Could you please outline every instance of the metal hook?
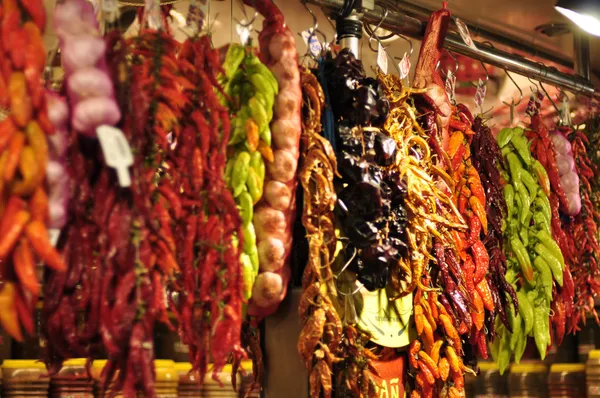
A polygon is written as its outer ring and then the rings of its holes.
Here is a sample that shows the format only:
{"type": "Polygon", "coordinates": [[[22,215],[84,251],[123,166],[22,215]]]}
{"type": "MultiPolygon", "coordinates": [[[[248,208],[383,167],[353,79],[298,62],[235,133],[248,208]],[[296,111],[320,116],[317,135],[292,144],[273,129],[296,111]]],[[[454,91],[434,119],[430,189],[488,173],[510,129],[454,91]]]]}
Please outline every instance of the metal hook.
{"type": "Polygon", "coordinates": [[[535,93],[539,91],[539,87],[536,82],[529,77],[527,77],[529,81],[534,85],[532,86],[530,86],[530,91],[531,89],[532,93],[535,93]]]}
{"type": "Polygon", "coordinates": [[[372,39],[375,38],[378,43],[381,44],[381,40],[380,39],[376,34],[377,31],[381,26],[383,22],[387,16],[390,10],[386,7],[381,6],[382,10],[382,17],[376,26],[371,32],[368,39],[369,48],[373,51],[376,52],[379,50],[372,47],[372,39]]]}
{"type": "Polygon", "coordinates": [[[259,13],[255,10],[253,17],[249,19],[245,9],[245,4],[244,6],[243,0],[238,0],[238,2],[244,15],[244,19],[245,23],[240,22],[237,18],[235,19],[236,23],[245,28],[247,28],[251,26],[255,21],[259,13]]]}
{"type": "MultiPolygon", "coordinates": [[[[447,53],[451,56],[455,63],[455,68],[454,72],[451,72],[455,77],[459,69],[459,64],[455,54],[450,51],[446,50],[447,53]]],[[[446,78],[448,78],[448,73],[441,71],[442,75],[446,78]]],[[[440,68],[439,67],[441,62],[441,60],[437,62],[436,69],[436,70],[440,68]]]]}
{"type": "MultiPolygon", "coordinates": [[[[302,1],[302,4],[306,10],[310,13],[313,20],[313,26],[309,30],[310,34],[306,41],[307,41],[307,48],[306,52],[303,57],[310,57],[313,61],[318,61],[320,55],[313,54],[310,47],[312,38],[317,37],[317,33],[321,35],[323,39],[322,43],[327,43],[327,37],[323,32],[318,29],[318,21],[317,17],[313,11],[309,8],[306,1],[302,1]]],[[[298,34],[302,37],[302,34],[298,34]]]]}
{"type": "Polygon", "coordinates": [[[316,16],[313,11],[309,8],[306,1],[302,1],[302,4],[307,11],[311,14],[313,21],[312,32],[315,32],[318,28],[318,20],[316,16]]]}
{"type": "Polygon", "coordinates": [[[562,114],[560,110],[553,99],[551,97],[541,82],[540,80],[539,84],[546,97],[549,99],[555,110],[558,114],[561,121],[562,123],[562,114]]]}
{"type": "Polygon", "coordinates": [[[513,97],[510,104],[508,102],[504,101],[502,102],[507,106],[512,106],[516,107],[517,106],[522,102],[524,95],[522,90],[511,75],[510,75],[506,69],[504,69],[504,71],[508,77],[517,88],[519,92],[520,96],[519,100],[516,104],[513,97]]]}

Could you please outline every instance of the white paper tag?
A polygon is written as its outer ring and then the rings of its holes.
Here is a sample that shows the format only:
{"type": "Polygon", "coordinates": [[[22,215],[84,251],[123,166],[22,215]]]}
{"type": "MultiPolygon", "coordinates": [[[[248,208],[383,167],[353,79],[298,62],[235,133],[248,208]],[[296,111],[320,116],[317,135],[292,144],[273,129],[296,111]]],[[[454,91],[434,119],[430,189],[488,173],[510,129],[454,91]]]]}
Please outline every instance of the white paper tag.
{"type": "Polygon", "coordinates": [[[455,96],[455,88],[456,78],[454,74],[450,71],[448,71],[447,76],[445,83],[445,89],[449,99],[453,100],[455,96]]]}
{"type": "Polygon", "coordinates": [[[459,31],[459,33],[462,39],[466,45],[475,50],[477,50],[477,48],[473,41],[471,37],[467,26],[463,21],[456,17],[455,22],[457,27],[459,31]]]}
{"type": "Polygon", "coordinates": [[[407,53],[405,52],[403,57],[398,66],[399,68],[400,74],[400,78],[402,79],[406,78],[409,74],[410,73],[411,65],[409,57],[407,53]]]}
{"type": "Polygon", "coordinates": [[[208,14],[208,0],[191,0],[189,5],[188,12],[186,19],[186,25],[192,32],[197,33],[201,31],[204,27],[206,22],[206,17],[208,14]]]}
{"type": "Polygon", "coordinates": [[[323,47],[317,36],[314,32],[312,28],[310,28],[300,33],[305,44],[308,48],[309,52],[313,57],[317,57],[321,54],[323,47]]]}
{"type": "Polygon", "coordinates": [[[481,108],[483,104],[486,94],[487,90],[487,86],[485,82],[480,78],[479,78],[477,86],[476,93],[474,99],[475,104],[479,107],[481,108]]]}
{"type": "Polygon", "coordinates": [[[148,27],[151,29],[157,30],[162,28],[162,21],[160,9],[160,0],[145,0],[145,16],[148,23],[148,27]]]}
{"type": "Polygon", "coordinates": [[[120,129],[107,125],[103,125],[97,128],[97,135],[101,145],[106,164],[116,170],[119,181],[120,187],[129,187],[131,184],[131,179],[128,168],[133,164],[133,158],[131,150],[126,138],[120,129]]]}
{"type": "Polygon", "coordinates": [[[243,26],[242,24],[246,25],[244,24],[248,23],[244,20],[243,19],[240,23],[236,24],[236,31],[240,38],[240,41],[242,45],[246,45],[250,37],[251,32],[252,28],[252,25],[248,26],[243,26]]]}
{"type": "Polygon", "coordinates": [[[381,70],[383,74],[387,74],[388,68],[388,60],[387,56],[386,51],[380,41],[378,45],[377,60],[377,65],[381,70]]]}
{"type": "Polygon", "coordinates": [[[101,0],[101,5],[103,17],[105,22],[110,23],[114,23],[118,19],[119,15],[119,6],[117,0],[101,0]]]}
{"type": "Polygon", "coordinates": [[[52,246],[56,246],[57,243],[60,236],[61,230],[61,229],[56,228],[52,228],[48,230],[48,232],[49,240],[52,245],[52,246]]]}

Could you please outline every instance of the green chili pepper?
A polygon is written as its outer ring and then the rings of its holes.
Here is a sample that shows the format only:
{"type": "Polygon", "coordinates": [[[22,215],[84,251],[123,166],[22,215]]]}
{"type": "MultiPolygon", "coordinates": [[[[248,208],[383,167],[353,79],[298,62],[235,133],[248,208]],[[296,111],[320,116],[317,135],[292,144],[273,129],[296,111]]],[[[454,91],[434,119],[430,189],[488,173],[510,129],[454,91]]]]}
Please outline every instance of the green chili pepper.
{"type": "Polygon", "coordinates": [[[256,276],[254,272],[254,268],[252,262],[250,258],[246,253],[242,253],[240,259],[242,267],[243,287],[243,295],[245,300],[247,300],[251,297],[252,289],[256,276]]]}
{"type": "Polygon", "coordinates": [[[532,156],[531,156],[529,143],[527,139],[524,135],[515,133],[511,138],[511,142],[515,148],[521,159],[526,166],[530,166],[532,163],[532,156]]]}
{"type": "Polygon", "coordinates": [[[258,275],[259,271],[259,261],[258,252],[256,246],[255,246],[253,250],[246,254],[250,255],[249,256],[252,263],[254,275],[258,275]]]}
{"type": "Polygon", "coordinates": [[[264,141],[267,146],[271,146],[272,142],[272,134],[269,125],[267,124],[263,128],[259,130],[259,138],[264,141]]]}
{"type": "Polygon", "coordinates": [[[527,337],[525,334],[517,343],[514,352],[515,359],[514,360],[515,363],[519,364],[522,357],[525,351],[527,344],[527,337]]]}
{"type": "Polygon", "coordinates": [[[245,185],[248,178],[249,170],[249,165],[251,158],[250,153],[246,151],[241,151],[238,155],[236,159],[234,167],[232,173],[232,185],[233,193],[235,197],[239,196],[244,190],[245,185]]]}
{"type": "Polygon", "coordinates": [[[532,168],[538,178],[538,182],[543,191],[547,196],[550,192],[550,183],[549,178],[547,172],[543,166],[538,160],[534,160],[533,165],[532,163],[532,168]]]}
{"type": "Polygon", "coordinates": [[[250,116],[250,111],[247,106],[243,106],[241,110],[237,112],[236,116],[233,120],[232,129],[232,133],[228,145],[234,145],[238,144],[242,142],[246,139],[246,134],[245,125],[246,121],[250,116]]]}
{"type": "Polygon", "coordinates": [[[254,169],[258,175],[260,179],[260,181],[264,182],[265,174],[266,173],[264,160],[260,152],[256,151],[252,153],[251,158],[250,167],[254,169]]]}
{"type": "Polygon", "coordinates": [[[550,221],[545,218],[544,214],[540,211],[539,211],[535,213],[534,212],[533,218],[536,228],[540,231],[545,231],[551,234],[551,230],[550,221]]]}
{"type": "Polygon", "coordinates": [[[248,224],[243,226],[242,230],[244,238],[244,253],[250,253],[254,250],[256,250],[256,235],[254,226],[252,222],[248,224]]]}
{"type": "Polygon", "coordinates": [[[533,326],[533,320],[534,316],[533,311],[533,307],[530,302],[526,294],[523,290],[519,290],[517,293],[519,312],[524,322],[524,331],[526,336],[531,333],[533,326]]]}
{"type": "Polygon", "coordinates": [[[253,204],[255,204],[259,201],[262,196],[263,192],[263,183],[260,179],[259,175],[253,168],[249,168],[247,178],[246,184],[253,201],[253,204]]]}
{"type": "Polygon", "coordinates": [[[549,335],[547,331],[549,328],[549,313],[545,307],[541,306],[536,306],[534,309],[534,315],[533,332],[536,345],[539,352],[542,360],[544,360],[546,355],[549,339],[549,335]]]}
{"type": "Polygon", "coordinates": [[[511,246],[512,250],[516,257],[520,266],[523,275],[528,282],[533,282],[533,270],[529,256],[523,244],[518,237],[513,237],[510,241],[511,246]]]}
{"type": "Polygon", "coordinates": [[[523,227],[518,231],[518,235],[521,241],[525,247],[527,247],[529,243],[529,232],[527,227],[523,227]]]}
{"type": "Polygon", "coordinates": [[[510,360],[511,355],[510,346],[510,337],[508,331],[502,334],[499,348],[498,361],[498,366],[500,374],[502,375],[508,367],[510,360]]]}
{"type": "Polygon", "coordinates": [[[259,62],[254,64],[248,73],[253,74],[257,74],[265,78],[266,81],[269,85],[273,93],[273,97],[278,94],[278,84],[276,79],[271,71],[262,63],[259,62]]]}
{"type": "Polygon", "coordinates": [[[545,195],[538,195],[534,201],[534,202],[539,209],[543,214],[546,219],[551,220],[552,218],[552,213],[548,199],[545,195]]]}
{"type": "Polygon", "coordinates": [[[552,254],[548,248],[541,243],[535,244],[535,251],[538,255],[542,257],[548,265],[557,284],[562,287],[563,283],[563,269],[560,261],[552,254]]]}
{"type": "Polygon", "coordinates": [[[514,207],[515,193],[513,186],[510,184],[508,184],[504,186],[504,196],[507,206],[507,218],[509,218],[512,216],[514,207]]]}
{"type": "Polygon", "coordinates": [[[223,66],[223,70],[227,79],[231,79],[234,73],[238,70],[240,65],[244,59],[245,53],[245,47],[238,44],[231,44],[228,49],[223,66]]]}
{"type": "Polygon", "coordinates": [[[269,122],[272,120],[273,116],[273,112],[274,98],[270,97],[268,97],[265,93],[261,92],[256,92],[254,96],[263,106],[267,113],[267,121],[269,122]]]}
{"type": "Polygon", "coordinates": [[[498,133],[497,138],[497,142],[500,148],[504,148],[510,141],[514,133],[514,129],[510,128],[504,128],[498,133]]]}
{"type": "Polygon", "coordinates": [[[555,257],[559,260],[563,270],[565,265],[564,258],[562,252],[560,248],[556,242],[552,237],[550,231],[541,230],[535,235],[540,241],[551,253],[555,257]]]}
{"type": "Polygon", "coordinates": [[[249,79],[254,88],[258,92],[262,92],[268,97],[275,97],[276,93],[273,88],[271,84],[266,77],[259,73],[255,73],[250,75],[249,79]]]}
{"type": "Polygon", "coordinates": [[[242,220],[242,226],[246,226],[252,223],[253,217],[253,205],[254,205],[252,197],[249,192],[242,192],[237,198],[240,209],[240,213],[242,220]]]}
{"type": "Polygon", "coordinates": [[[520,221],[522,225],[527,225],[527,219],[531,217],[532,213],[531,212],[531,199],[526,189],[523,184],[516,186],[518,195],[521,201],[522,208],[520,214],[520,221]]]}
{"type": "Polygon", "coordinates": [[[535,179],[533,177],[527,170],[523,169],[521,169],[520,174],[521,179],[527,188],[527,191],[528,189],[531,200],[534,200],[537,195],[538,190],[539,186],[535,179]]]}
{"type": "Polygon", "coordinates": [[[544,293],[544,297],[548,300],[552,300],[552,296],[553,276],[549,266],[547,262],[540,256],[535,256],[533,263],[536,269],[539,273],[541,280],[541,285],[538,282],[538,286],[542,287],[540,288],[544,293]]]}
{"type": "Polygon", "coordinates": [[[508,154],[512,153],[513,151],[513,149],[509,146],[507,145],[501,149],[501,153],[504,158],[506,158],[508,154]]]}
{"type": "Polygon", "coordinates": [[[506,281],[511,284],[513,284],[518,280],[519,276],[517,271],[513,268],[509,268],[506,273],[505,276],[506,281]]]}
{"type": "Polygon", "coordinates": [[[225,179],[227,186],[231,188],[231,179],[233,168],[234,168],[235,160],[234,158],[229,158],[226,164],[225,175],[225,179]]]}
{"type": "Polygon", "coordinates": [[[519,159],[516,154],[512,153],[507,155],[507,160],[509,167],[510,172],[511,182],[517,193],[521,187],[522,189],[523,184],[520,177],[521,175],[522,165],[519,159]]]}
{"type": "Polygon", "coordinates": [[[517,343],[520,339],[524,338],[523,321],[521,316],[518,312],[514,318],[513,327],[513,332],[510,338],[509,346],[511,351],[515,350],[517,343]]]}
{"type": "Polygon", "coordinates": [[[248,101],[248,105],[250,109],[250,113],[252,117],[256,122],[259,128],[259,131],[263,129],[268,126],[269,122],[267,118],[267,114],[266,110],[260,102],[254,97],[253,97],[248,101]]]}

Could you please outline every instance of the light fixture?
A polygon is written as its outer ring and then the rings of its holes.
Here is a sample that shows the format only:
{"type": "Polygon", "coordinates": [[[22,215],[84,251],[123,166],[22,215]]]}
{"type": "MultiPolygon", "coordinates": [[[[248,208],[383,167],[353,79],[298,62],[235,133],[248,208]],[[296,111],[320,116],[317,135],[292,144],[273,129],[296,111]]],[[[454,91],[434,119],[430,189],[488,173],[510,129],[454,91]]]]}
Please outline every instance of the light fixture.
{"type": "Polygon", "coordinates": [[[555,9],[568,18],[583,30],[594,36],[600,36],[600,2],[597,0],[558,0],[555,9]]]}

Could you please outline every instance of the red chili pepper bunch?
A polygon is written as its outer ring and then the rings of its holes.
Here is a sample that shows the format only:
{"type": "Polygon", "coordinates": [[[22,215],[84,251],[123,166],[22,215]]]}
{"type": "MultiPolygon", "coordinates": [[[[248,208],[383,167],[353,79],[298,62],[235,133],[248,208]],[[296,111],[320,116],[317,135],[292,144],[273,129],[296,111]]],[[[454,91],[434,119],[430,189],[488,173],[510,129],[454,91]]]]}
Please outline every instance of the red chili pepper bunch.
{"type": "MultiPolygon", "coordinates": [[[[530,129],[526,131],[527,138],[531,141],[530,150],[534,158],[538,160],[548,174],[549,187],[538,178],[543,191],[550,191],[549,199],[552,216],[551,222],[552,236],[559,246],[565,261],[565,268],[563,272],[563,287],[554,284],[552,306],[553,314],[551,320],[554,327],[554,338],[557,344],[560,345],[566,331],[565,324],[574,316],[574,284],[571,270],[577,263],[574,257],[574,241],[570,239],[566,231],[568,224],[562,221],[560,208],[566,206],[566,195],[562,187],[556,159],[556,152],[547,127],[537,112],[532,116],[530,129]]],[[[570,333],[574,330],[570,328],[570,333]]]]}
{"type": "Polygon", "coordinates": [[[32,313],[39,297],[40,287],[36,274],[36,261],[41,260],[49,267],[64,274],[66,267],[58,252],[52,247],[47,234],[48,212],[48,198],[45,185],[46,165],[49,156],[48,135],[54,134],[54,129],[48,118],[42,78],[46,60],[46,54],[42,37],[46,21],[44,6],[40,0],[5,0],[0,3],[0,326],[17,341],[23,341],[22,328],[32,335],[35,326],[32,313]]]}
{"type": "Polygon", "coordinates": [[[493,315],[495,306],[491,290],[487,279],[489,264],[489,258],[487,250],[481,239],[481,234],[488,235],[488,225],[486,211],[486,197],[478,171],[472,164],[470,142],[473,135],[472,126],[473,120],[471,114],[465,107],[455,108],[455,114],[463,116],[451,116],[449,149],[448,154],[452,163],[453,178],[456,183],[454,190],[454,200],[460,214],[470,224],[468,233],[455,231],[455,244],[460,260],[460,270],[463,275],[464,285],[469,296],[470,308],[470,316],[465,316],[459,326],[459,332],[470,336],[472,345],[477,347],[484,360],[488,357],[487,344],[484,328],[486,310],[493,315]]]}
{"type": "Polygon", "coordinates": [[[193,84],[186,94],[192,98],[192,105],[177,144],[175,167],[189,172],[182,173],[176,181],[182,197],[182,219],[176,230],[179,258],[182,269],[178,300],[174,303],[179,321],[182,341],[190,347],[190,359],[195,369],[199,370],[202,378],[206,371],[210,352],[214,365],[214,378],[220,372],[232,353],[238,358],[245,355],[240,342],[242,320],[243,286],[240,258],[243,245],[242,222],[232,194],[224,179],[230,128],[229,110],[219,102],[216,92],[223,92],[216,75],[223,72],[218,50],[212,48],[209,37],[203,36],[185,41],[180,52],[178,61],[185,77],[193,84]]]}
{"type": "Polygon", "coordinates": [[[600,220],[600,216],[592,202],[592,184],[596,185],[596,179],[598,175],[598,166],[592,163],[588,156],[587,149],[597,150],[595,145],[590,146],[590,142],[584,131],[575,131],[568,136],[571,143],[577,171],[580,181],[580,190],[582,206],[581,211],[568,226],[568,235],[574,247],[572,270],[574,285],[575,311],[569,322],[569,331],[579,331],[579,324],[584,323],[588,314],[593,314],[596,320],[600,322],[594,306],[594,297],[600,293],[600,284],[598,280],[600,274],[598,253],[600,252],[600,246],[598,240],[598,224],[600,220]]]}
{"type": "MultiPolygon", "coordinates": [[[[504,252],[504,242],[502,224],[507,212],[507,207],[502,188],[502,180],[500,172],[505,168],[504,161],[499,146],[490,129],[485,124],[481,117],[476,117],[472,127],[474,134],[471,138],[470,146],[471,154],[471,160],[480,177],[482,186],[485,192],[485,209],[489,228],[482,239],[489,256],[489,272],[486,277],[495,310],[489,312],[486,321],[489,339],[493,340],[495,336],[495,318],[498,314],[502,322],[511,331],[511,327],[507,314],[510,309],[509,296],[516,311],[518,310],[518,301],[515,289],[506,280],[507,262],[504,252]]],[[[482,297],[487,295],[486,292],[481,292],[482,297]]]]}

